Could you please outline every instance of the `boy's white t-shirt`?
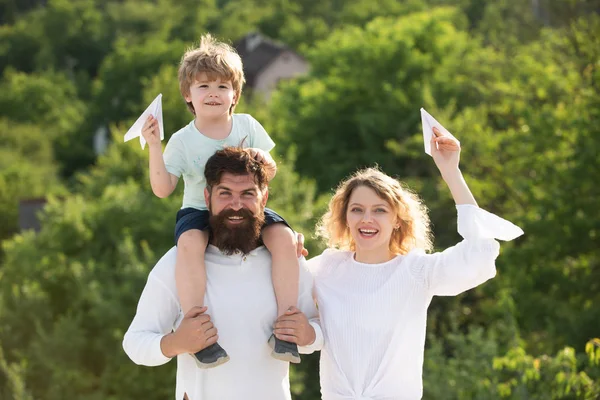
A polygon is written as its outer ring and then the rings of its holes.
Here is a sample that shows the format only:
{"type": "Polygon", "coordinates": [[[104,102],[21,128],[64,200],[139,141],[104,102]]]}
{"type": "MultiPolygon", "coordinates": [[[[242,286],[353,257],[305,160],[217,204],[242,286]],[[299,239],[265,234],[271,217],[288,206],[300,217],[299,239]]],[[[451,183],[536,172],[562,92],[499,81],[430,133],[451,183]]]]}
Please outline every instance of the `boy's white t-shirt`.
{"type": "Polygon", "coordinates": [[[212,139],[202,134],[196,127],[193,120],[187,125],[172,135],[166,147],[163,155],[167,171],[178,177],[184,176],[184,192],[182,208],[192,207],[198,209],[207,209],[204,194],[206,183],[204,175],[204,168],[207,161],[216,151],[229,146],[241,146],[245,148],[258,148],[268,152],[276,145],[260,123],[249,114],[233,114],[231,132],[227,138],[220,140],[212,139]]]}

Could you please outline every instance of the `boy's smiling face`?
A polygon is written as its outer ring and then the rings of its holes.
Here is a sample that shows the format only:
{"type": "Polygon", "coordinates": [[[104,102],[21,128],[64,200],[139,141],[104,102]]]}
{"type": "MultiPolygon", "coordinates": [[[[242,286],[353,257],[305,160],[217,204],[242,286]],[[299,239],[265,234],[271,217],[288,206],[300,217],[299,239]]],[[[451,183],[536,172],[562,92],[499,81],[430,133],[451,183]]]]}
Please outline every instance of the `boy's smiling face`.
{"type": "Polygon", "coordinates": [[[195,81],[190,86],[189,93],[185,96],[185,100],[192,103],[195,111],[196,117],[205,118],[216,118],[229,115],[231,106],[237,102],[234,89],[231,81],[222,80],[218,77],[214,80],[210,80],[208,75],[204,72],[198,74],[195,81]]]}

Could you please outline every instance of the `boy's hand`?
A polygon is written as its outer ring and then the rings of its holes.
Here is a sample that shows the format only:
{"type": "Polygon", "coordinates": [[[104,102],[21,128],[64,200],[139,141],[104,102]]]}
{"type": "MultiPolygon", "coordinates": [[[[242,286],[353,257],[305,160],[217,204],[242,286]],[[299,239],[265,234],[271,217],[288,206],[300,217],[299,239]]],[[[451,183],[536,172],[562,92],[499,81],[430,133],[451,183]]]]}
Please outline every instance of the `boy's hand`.
{"type": "Polygon", "coordinates": [[[147,119],[143,126],[142,131],[142,135],[148,144],[149,146],[153,146],[160,145],[161,140],[160,137],[160,130],[158,124],[158,120],[151,115],[147,119]]]}
{"type": "Polygon", "coordinates": [[[299,258],[302,256],[306,257],[309,254],[307,249],[304,247],[304,243],[305,239],[303,234],[298,232],[297,235],[297,257],[299,258]]]}
{"type": "Polygon", "coordinates": [[[277,170],[277,166],[274,160],[269,153],[261,149],[257,148],[248,148],[246,149],[249,153],[256,161],[261,163],[266,166],[267,177],[268,181],[272,180],[276,174],[277,170]]]}
{"type": "Polygon", "coordinates": [[[247,148],[247,150],[250,154],[252,158],[254,158],[257,162],[261,162],[262,163],[266,161],[268,156],[266,152],[264,150],[257,148],[247,148]]]}

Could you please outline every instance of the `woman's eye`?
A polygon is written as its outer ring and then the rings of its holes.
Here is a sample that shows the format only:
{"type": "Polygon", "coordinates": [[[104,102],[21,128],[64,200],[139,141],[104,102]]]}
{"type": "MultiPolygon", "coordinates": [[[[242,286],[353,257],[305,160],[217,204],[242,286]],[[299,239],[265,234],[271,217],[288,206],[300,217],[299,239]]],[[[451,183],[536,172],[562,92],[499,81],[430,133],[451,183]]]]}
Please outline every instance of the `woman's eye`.
{"type": "Polygon", "coordinates": [[[359,212],[363,211],[359,208],[355,207],[351,209],[351,212],[359,212]]]}

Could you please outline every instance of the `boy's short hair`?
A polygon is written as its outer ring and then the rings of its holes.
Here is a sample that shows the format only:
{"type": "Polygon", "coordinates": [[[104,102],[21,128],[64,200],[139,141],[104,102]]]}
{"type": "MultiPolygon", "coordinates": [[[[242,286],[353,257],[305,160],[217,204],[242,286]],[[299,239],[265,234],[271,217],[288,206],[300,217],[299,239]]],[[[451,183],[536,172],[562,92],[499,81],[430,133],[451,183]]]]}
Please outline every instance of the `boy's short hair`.
{"type": "MultiPolygon", "coordinates": [[[[182,57],[178,73],[180,90],[182,96],[189,95],[190,88],[200,73],[206,73],[209,80],[215,80],[218,78],[222,80],[231,81],[235,95],[236,101],[232,106],[229,112],[232,114],[236,104],[239,100],[245,80],[242,61],[239,55],[233,47],[223,42],[218,41],[211,34],[206,34],[201,37],[199,46],[195,48],[189,48],[182,57]]],[[[195,111],[191,102],[186,102],[189,110],[195,115],[195,111]]]]}

